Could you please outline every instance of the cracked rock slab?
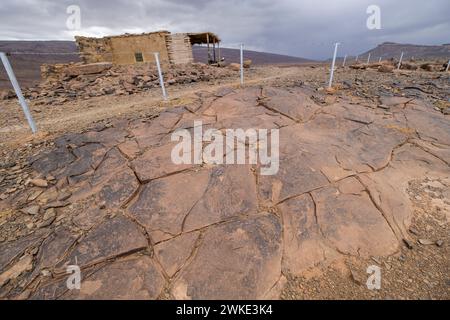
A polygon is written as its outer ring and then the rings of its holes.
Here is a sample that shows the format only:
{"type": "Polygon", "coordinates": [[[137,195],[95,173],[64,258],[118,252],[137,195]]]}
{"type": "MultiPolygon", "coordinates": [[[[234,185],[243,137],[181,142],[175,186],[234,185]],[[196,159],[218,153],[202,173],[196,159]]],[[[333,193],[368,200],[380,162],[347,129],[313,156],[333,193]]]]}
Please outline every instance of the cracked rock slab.
{"type": "Polygon", "coordinates": [[[129,200],[134,194],[140,185],[134,174],[132,170],[128,168],[120,172],[118,172],[107,181],[102,188],[98,194],[99,202],[104,202],[107,209],[108,208],[117,208],[121,206],[129,200]]]}
{"type": "Polygon", "coordinates": [[[132,163],[132,165],[138,177],[141,182],[146,182],[185,170],[193,167],[195,164],[176,164],[172,159],[172,151],[176,145],[176,143],[170,143],[160,147],[156,147],[147,151],[142,155],[136,158],[132,163]]]}
{"type": "MultiPolygon", "coordinates": [[[[47,188],[27,187],[5,202],[16,211],[29,207],[52,208],[48,225],[53,231],[41,229],[28,236],[0,243],[0,274],[12,270],[2,278],[8,283],[1,289],[9,296],[26,296],[25,286],[34,287],[29,298],[124,299],[157,299],[169,294],[177,299],[258,299],[277,296],[289,274],[303,276],[314,268],[325,266],[345,256],[386,256],[395,253],[403,239],[407,239],[413,211],[407,189],[411,180],[425,177],[449,179],[450,121],[425,101],[402,97],[381,98],[382,110],[358,98],[355,104],[344,96],[329,95],[325,106],[316,104],[317,94],[306,87],[266,87],[254,86],[215,93],[198,92],[196,100],[181,107],[169,107],[156,117],[114,121],[78,134],[68,134],[56,139],[54,150],[28,159],[33,171],[28,178],[48,181],[47,188]],[[203,163],[178,165],[173,162],[171,134],[178,129],[187,129],[192,135],[195,121],[203,121],[203,132],[213,127],[225,133],[227,129],[279,129],[279,171],[273,176],[261,175],[261,165],[214,165],[203,158],[203,163]],[[80,292],[67,292],[65,266],[75,263],[80,264],[86,284],[80,292]]],[[[235,149],[227,146],[226,155],[235,149]]],[[[27,219],[41,219],[38,214],[27,219]]]]}
{"type": "Polygon", "coordinates": [[[182,232],[183,221],[195,205],[204,194],[208,184],[210,173],[207,169],[198,171],[189,171],[157,180],[152,181],[145,185],[134,203],[132,203],[128,210],[130,214],[145,227],[152,237],[153,241],[158,242],[170,238],[182,232]]]}
{"type": "Polygon", "coordinates": [[[37,258],[38,263],[36,269],[38,271],[45,268],[51,268],[55,266],[60,260],[64,258],[64,254],[66,254],[71,246],[75,243],[77,237],[65,227],[59,227],[48,237],[44,241],[41,246],[37,258]]]}
{"type": "Polygon", "coordinates": [[[155,246],[155,252],[162,266],[169,277],[173,277],[184,265],[193,252],[195,244],[199,237],[199,232],[193,232],[191,233],[187,233],[175,238],[159,244],[155,246]]]}
{"type": "Polygon", "coordinates": [[[275,204],[292,197],[298,195],[326,186],[329,182],[324,174],[320,170],[319,166],[304,153],[300,153],[296,156],[286,157],[280,157],[280,167],[278,173],[272,176],[260,176],[259,192],[261,197],[266,200],[275,204]]]}
{"type": "Polygon", "coordinates": [[[284,252],[282,266],[284,271],[289,274],[300,275],[304,271],[326,261],[329,262],[336,257],[336,251],[326,244],[326,240],[322,235],[316,218],[315,207],[315,203],[309,194],[304,195],[291,199],[277,206],[283,215],[283,234],[284,252]]]}
{"type": "Polygon", "coordinates": [[[213,227],[208,229],[194,259],[181,273],[179,277],[173,284],[171,291],[175,299],[261,299],[278,282],[281,273],[282,233],[280,221],[276,216],[268,214],[240,220],[213,227]]]}
{"type": "Polygon", "coordinates": [[[0,246],[0,272],[4,271],[8,265],[21,256],[27,249],[36,247],[42,242],[45,237],[47,237],[50,231],[46,229],[42,229],[30,235],[23,237],[12,242],[6,243],[2,243],[0,246]]]}
{"type": "Polygon", "coordinates": [[[214,167],[211,172],[207,188],[202,196],[192,209],[190,213],[186,218],[184,227],[184,231],[189,231],[198,229],[241,215],[255,214],[257,211],[257,203],[255,178],[249,165],[226,165],[214,167]]]}
{"type": "Polygon", "coordinates": [[[390,225],[383,215],[370,199],[369,195],[365,191],[359,194],[349,193],[342,193],[338,188],[329,186],[311,193],[316,205],[317,222],[323,236],[340,253],[366,257],[392,254],[397,251],[399,243],[390,225]]]}
{"type": "Polygon", "coordinates": [[[82,282],[80,290],[72,290],[63,295],[61,299],[80,300],[154,300],[160,295],[165,282],[164,278],[154,261],[149,257],[143,256],[130,258],[123,261],[117,261],[102,268],[86,279],[82,282]]]}
{"type": "Polygon", "coordinates": [[[175,108],[175,109],[163,112],[158,117],[154,119],[149,122],[138,122],[131,125],[131,131],[134,136],[141,151],[151,147],[157,146],[160,142],[162,138],[169,133],[181,118],[183,109],[181,108],[175,108]]]}
{"type": "Polygon", "coordinates": [[[296,88],[289,89],[270,88],[262,90],[262,98],[259,102],[265,107],[279,113],[287,117],[296,122],[309,120],[320,108],[320,107],[316,105],[302,89],[296,88]]]}
{"type": "Polygon", "coordinates": [[[97,263],[121,255],[141,250],[146,248],[148,244],[147,240],[141,231],[135,223],[126,218],[118,215],[117,217],[107,220],[102,223],[96,228],[89,232],[78,244],[65,261],[64,265],[68,265],[77,263],[80,267],[97,263]]]}

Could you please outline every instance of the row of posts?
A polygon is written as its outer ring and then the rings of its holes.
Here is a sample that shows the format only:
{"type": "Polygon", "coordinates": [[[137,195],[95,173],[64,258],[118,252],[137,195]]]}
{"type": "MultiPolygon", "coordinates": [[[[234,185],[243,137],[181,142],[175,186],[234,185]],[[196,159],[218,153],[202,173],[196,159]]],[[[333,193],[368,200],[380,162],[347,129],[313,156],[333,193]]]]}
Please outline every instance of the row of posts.
{"type": "MultiPolygon", "coordinates": [[[[328,87],[331,89],[333,80],[337,55],[338,47],[341,43],[335,43],[335,45],[330,74],[329,83],[328,87]]],[[[401,52],[401,55],[399,61],[397,65],[397,70],[399,70],[402,64],[403,59],[404,55],[404,52],[401,52]]],[[[342,67],[346,67],[345,66],[347,59],[347,55],[345,55],[343,61],[342,67]]],[[[371,57],[371,53],[369,53],[368,56],[367,60],[367,64],[371,63],[370,62],[371,57]]],[[[450,60],[449,60],[445,71],[448,72],[450,65],[450,60]]],[[[359,59],[359,55],[357,55],[355,60],[357,63],[359,59]]],[[[382,59],[380,56],[378,62],[380,63],[382,59]]]]}
{"type": "MultiPolygon", "coordinates": [[[[22,109],[33,134],[37,133],[37,128],[30,111],[27,103],[24,97],[19,84],[13,70],[6,53],[0,51],[0,57],[9,78],[15,92],[17,96],[22,109]]],[[[168,99],[167,91],[166,91],[162,69],[160,63],[159,52],[154,52],[155,61],[157,68],[160,86],[162,91],[162,95],[164,100],[168,99]]],[[[244,77],[243,58],[243,54],[244,46],[242,43],[240,46],[240,83],[242,87],[244,84],[244,77]]]]}

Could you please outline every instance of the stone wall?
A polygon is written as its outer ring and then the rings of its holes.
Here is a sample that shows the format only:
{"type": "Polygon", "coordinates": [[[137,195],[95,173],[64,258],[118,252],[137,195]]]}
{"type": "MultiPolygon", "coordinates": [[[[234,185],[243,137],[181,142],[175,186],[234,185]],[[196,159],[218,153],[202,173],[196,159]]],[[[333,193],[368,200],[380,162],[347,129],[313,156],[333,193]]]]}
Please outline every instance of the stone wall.
{"type": "Polygon", "coordinates": [[[99,74],[106,71],[112,67],[112,63],[108,62],[84,63],[80,63],[58,64],[45,64],[41,65],[41,78],[45,81],[61,81],[70,80],[71,78],[83,75],[99,74]]]}
{"type": "Polygon", "coordinates": [[[97,38],[76,36],[75,39],[79,50],[81,54],[79,55],[84,63],[108,62],[112,62],[112,54],[111,41],[109,37],[101,38],[97,38]]]}
{"type": "Polygon", "coordinates": [[[166,37],[171,34],[165,30],[159,32],[147,33],[138,35],[130,34],[100,38],[79,37],[75,37],[82,59],[84,63],[111,62],[118,65],[135,64],[136,62],[135,53],[141,53],[143,57],[143,62],[154,62],[154,52],[160,52],[160,60],[162,64],[168,64],[170,60],[166,41],[166,37]]]}

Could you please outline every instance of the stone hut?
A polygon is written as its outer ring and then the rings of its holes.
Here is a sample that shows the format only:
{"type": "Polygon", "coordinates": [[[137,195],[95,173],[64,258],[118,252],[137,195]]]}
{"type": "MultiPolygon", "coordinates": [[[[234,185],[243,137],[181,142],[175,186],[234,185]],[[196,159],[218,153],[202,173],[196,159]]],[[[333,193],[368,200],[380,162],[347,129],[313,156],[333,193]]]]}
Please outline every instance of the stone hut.
{"type": "Polygon", "coordinates": [[[76,36],[75,38],[84,63],[108,62],[119,65],[123,65],[147,62],[154,62],[154,52],[159,52],[160,56],[160,60],[162,64],[184,64],[193,62],[192,46],[198,44],[206,44],[208,48],[208,62],[213,63],[220,61],[220,40],[218,36],[211,32],[197,33],[180,33],[172,34],[167,31],[158,31],[156,32],[137,34],[128,34],[98,38],[76,36]],[[217,48],[218,54],[215,53],[217,48]]]}

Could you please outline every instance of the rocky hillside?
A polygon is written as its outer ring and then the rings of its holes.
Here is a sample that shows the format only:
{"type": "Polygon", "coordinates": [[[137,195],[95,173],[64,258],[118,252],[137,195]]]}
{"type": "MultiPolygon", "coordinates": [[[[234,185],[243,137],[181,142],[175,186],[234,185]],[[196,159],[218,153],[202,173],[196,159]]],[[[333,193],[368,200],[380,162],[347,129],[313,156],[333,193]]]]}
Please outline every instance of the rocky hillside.
{"type": "MultiPolygon", "coordinates": [[[[7,52],[11,53],[9,58],[19,82],[24,87],[34,86],[40,79],[40,65],[47,63],[67,63],[73,61],[81,61],[76,53],[77,49],[75,42],[69,41],[0,41],[0,52],[7,52]]],[[[0,88],[10,88],[10,83],[2,65],[0,68],[0,88]]]]}
{"type": "Polygon", "coordinates": [[[450,59],[450,44],[446,44],[439,46],[416,45],[412,44],[401,44],[389,42],[386,42],[379,45],[375,48],[366,52],[361,56],[366,56],[370,53],[372,57],[382,57],[386,58],[399,57],[403,51],[405,56],[407,58],[415,57],[413,58],[443,58],[450,59]]]}

